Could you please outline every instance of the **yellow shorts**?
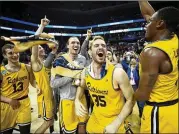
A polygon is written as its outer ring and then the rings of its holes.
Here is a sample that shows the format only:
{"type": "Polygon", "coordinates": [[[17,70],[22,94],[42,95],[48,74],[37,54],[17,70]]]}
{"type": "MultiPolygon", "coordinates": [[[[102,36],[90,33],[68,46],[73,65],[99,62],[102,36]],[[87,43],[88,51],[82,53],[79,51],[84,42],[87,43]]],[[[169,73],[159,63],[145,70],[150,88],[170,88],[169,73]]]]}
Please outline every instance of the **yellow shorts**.
{"type": "Polygon", "coordinates": [[[167,133],[169,134],[174,133],[178,133],[178,102],[175,102],[177,103],[167,106],[153,106],[150,104],[145,105],[144,108],[143,114],[141,120],[141,128],[140,132],[143,133],[167,133]]]}
{"type": "Polygon", "coordinates": [[[1,108],[0,106],[1,111],[0,120],[1,118],[0,131],[2,132],[15,127],[16,125],[16,124],[20,126],[23,125],[21,126],[27,125],[31,123],[31,111],[30,100],[27,95],[27,98],[20,100],[19,101],[21,105],[20,106],[18,109],[14,110],[12,108],[9,104],[1,102],[0,101],[1,105],[1,108]]]}
{"type": "Polygon", "coordinates": [[[44,120],[46,120],[47,121],[52,119],[54,115],[54,101],[53,97],[50,101],[50,99],[45,99],[45,98],[42,93],[40,96],[37,96],[38,108],[38,115],[44,118],[44,120]]]}
{"type": "MultiPolygon", "coordinates": [[[[60,125],[63,132],[68,133],[72,133],[76,132],[78,123],[82,122],[86,122],[88,118],[87,114],[84,118],[83,116],[83,118],[76,115],[75,112],[75,104],[73,100],[61,100],[60,102],[59,109],[60,125]]],[[[84,95],[82,102],[87,108],[86,101],[85,97],[84,95]]]]}
{"type": "Polygon", "coordinates": [[[42,105],[43,99],[43,95],[42,94],[38,96],[37,95],[37,99],[38,113],[38,117],[42,117],[43,115],[43,109],[42,105]]]}
{"type": "MultiPolygon", "coordinates": [[[[104,133],[104,131],[105,127],[111,123],[111,122],[117,118],[117,116],[113,116],[109,118],[110,117],[106,117],[99,115],[95,115],[93,112],[90,116],[90,117],[87,123],[86,129],[87,133],[94,133],[92,134],[96,133],[100,134],[98,133],[104,133]]],[[[122,125],[120,126],[117,133],[125,133],[125,131],[124,124],[120,124],[122,125]]]]}

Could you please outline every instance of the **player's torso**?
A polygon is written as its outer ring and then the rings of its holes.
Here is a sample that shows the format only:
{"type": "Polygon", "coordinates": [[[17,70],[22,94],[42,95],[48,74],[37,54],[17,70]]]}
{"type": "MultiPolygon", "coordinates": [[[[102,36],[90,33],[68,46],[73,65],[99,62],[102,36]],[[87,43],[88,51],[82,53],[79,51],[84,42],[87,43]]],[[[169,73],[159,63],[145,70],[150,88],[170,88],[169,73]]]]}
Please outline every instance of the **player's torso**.
{"type": "Polygon", "coordinates": [[[50,77],[49,79],[50,70],[48,70],[48,69],[43,66],[45,65],[43,65],[41,70],[36,72],[35,71],[33,72],[35,77],[35,79],[37,83],[39,88],[43,90],[47,89],[48,88],[49,90],[50,86],[50,77]]]}
{"type": "Polygon", "coordinates": [[[1,74],[3,78],[1,88],[1,95],[2,95],[9,98],[17,99],[25,96],[29,94],[28,93],[29,89],[28,90],[29,84],[29,74],[27,70],[26,65],[21,63],[21,66],[19,70],[15,72],[11,72],[7,70],[4,66],[1,66],[1,74]]]}
{"type": "Polygon", "coordinates": [[[178,77],[178,58],[177,54],[178,48],[178,39],[176,36],[170,40],[161,41],[147,45],[146,48],[150,47],[154,47],[159,49],[165,52],[168,56],[172,65],[172,72],[167,74],[159,74],[159,75],[152,91],[150,95],[149,101],[154,102],[162,102],[174,100],[178,98],[178,83],[177,85],[178,77]]]}
{"type": "Polygon", "coordinates": [[[113,84],[113,76],[114,66],[112,65],[110,65],[107,71],[107,74],[101,79],[95,79],[91,76],[87,70],[86,69],[85,79],[88,90],[92,99],[94,103],[93,113],[108,117],[112,116],[117,115],[119,114],[124,104],[124,99],[121,90],[117,91],[114,89],[113,84]]]}

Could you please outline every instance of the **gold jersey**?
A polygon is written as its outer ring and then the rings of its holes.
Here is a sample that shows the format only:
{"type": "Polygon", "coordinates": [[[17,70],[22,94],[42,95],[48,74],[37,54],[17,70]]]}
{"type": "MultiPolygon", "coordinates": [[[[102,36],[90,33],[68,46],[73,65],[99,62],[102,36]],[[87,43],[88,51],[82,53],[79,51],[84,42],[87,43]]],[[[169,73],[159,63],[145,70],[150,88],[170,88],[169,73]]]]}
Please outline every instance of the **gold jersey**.
{"type": "Polygon", "coordinates": [[[113,73],[115,68],[114,65],[113,65],[109,63],[107,68],[107,72],[105,76],[104,77],[100,79],[96,79],[91,76],[89,72],[90,65],[86,70],[85,73],[85,79],[87,87],[89,91],[91,97],[95,105],[94,104],[93,112],[96,116],[97,117],[101,116],[109,118],[115,116],[117,116],[121,111],[124,105],[124,98],[121,90],[117,91],[114,89],[113,84],[113,73]]]}
{"type": "Polygon", "coordinates": [[[50,86],[50,69],[47,68],[43,65],[41,70],[36,72],[37,71],[33,71],[37,85],[42,92],[43,93],[39,96],[38,96],[37,100],[38,102],[38,106],[39,110],[43,110],[42,111],[38,111],[38,114],[41,115],[43,114],[43,118],[47,121],[47,120],[51,120],[53,116],[54,109],[54,105],[53,92],[51,87],[50,86]]]}
{"type": "Polygon", "coordinates": [[[36,72],[36,71],[33,72],[35,77],[35,79],[39,88],[44,91],[48,92],[49,90],[51,92],[50,82],[48,73],[46,68],[43,66],[41,70],[36,72]]]}
{"type": "MultiPolygon", "coordinates": [[[[153,47],[157,48],[161,50],[167,54],[171,62],[172,66],[172,72],[168,74],[159,74],[159,75],[155,84],[150,95],[149,101],[154,102],[162,102],[174,100],[178,98],[178,83],[177,85],[178,77],[178,54],[177,54],[179,42],[178,41],[178,37],[175,35],[172,39],[168,40],[159,41],[155,42],[152,43],[147,45],[144,49],[148,48],[153,47]]],[[[140,69],[141,71],[141,66],[140,69]]]]}
{"type": "Polygon", "coordinates": [[[21,66],[19,71],[15,72],[11,72],[6,69],[5,66],[1,66],[2,83],[1,84],[1,95],[7,97],[7,98],[18,99],[28,95],[29,89],[28,90],[29,84],[29,74],[25,64],[21,63],[20,66],[21,66]]]}

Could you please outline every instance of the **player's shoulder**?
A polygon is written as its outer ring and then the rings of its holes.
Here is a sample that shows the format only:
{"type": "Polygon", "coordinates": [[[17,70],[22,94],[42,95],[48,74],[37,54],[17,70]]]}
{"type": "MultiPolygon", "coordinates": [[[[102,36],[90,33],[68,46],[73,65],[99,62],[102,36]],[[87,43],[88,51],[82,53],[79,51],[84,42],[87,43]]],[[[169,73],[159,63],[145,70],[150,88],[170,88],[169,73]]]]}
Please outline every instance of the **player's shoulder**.
{"type": "Polygon", "coordinates": [[[27,64],[21,63],[22,67],[25,67],[29,73],[30,72],[32,71],[31,65],[27,64]]]}
{"type": "Polygon", "coordinates": [[[118,79],[122,78],[126,75],[127,75],[123,68],[121,67],[115,67],[113,73],[113,79],[118,79]]]}
{"type": "Polygon", "coordinates": [[[55,59],[53,63],[53,67],[64,65],[68,62],[66,60],[63,56],[59,56],[59,57],[55,59]]]}
{"type": "Polygon", "coordinates": [[[154,47],[149,47],[145,48],[142,52],[141,55],[143,58],[152,59],[152,60],[166,58],[166,56],[165,52],[158,48],[154,47]]]}

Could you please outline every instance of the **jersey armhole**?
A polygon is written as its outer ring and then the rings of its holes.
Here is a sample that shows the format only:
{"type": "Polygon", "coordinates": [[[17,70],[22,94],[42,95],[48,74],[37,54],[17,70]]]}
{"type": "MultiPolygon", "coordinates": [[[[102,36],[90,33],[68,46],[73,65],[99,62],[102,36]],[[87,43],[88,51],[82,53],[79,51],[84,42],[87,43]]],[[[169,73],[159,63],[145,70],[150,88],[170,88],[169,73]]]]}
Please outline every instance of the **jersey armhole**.
{"type": "Polygon", "coordinates": [[[113,79],[114,81],[113,77],[114,79],[114,72],[117,67],[114,67],[113,71],[112,72],[112,86],[114,91],[120,91],[120,87],[119,84],[117,84],[118,88],[114,88],[113,79]]]}
{"type": "Polygon", "coordinates": [[[25,68],[28,73],[28,79],[30,79],[30,72],[29,72],[26,64],[24,64],[25,66],[25,68]]]}

